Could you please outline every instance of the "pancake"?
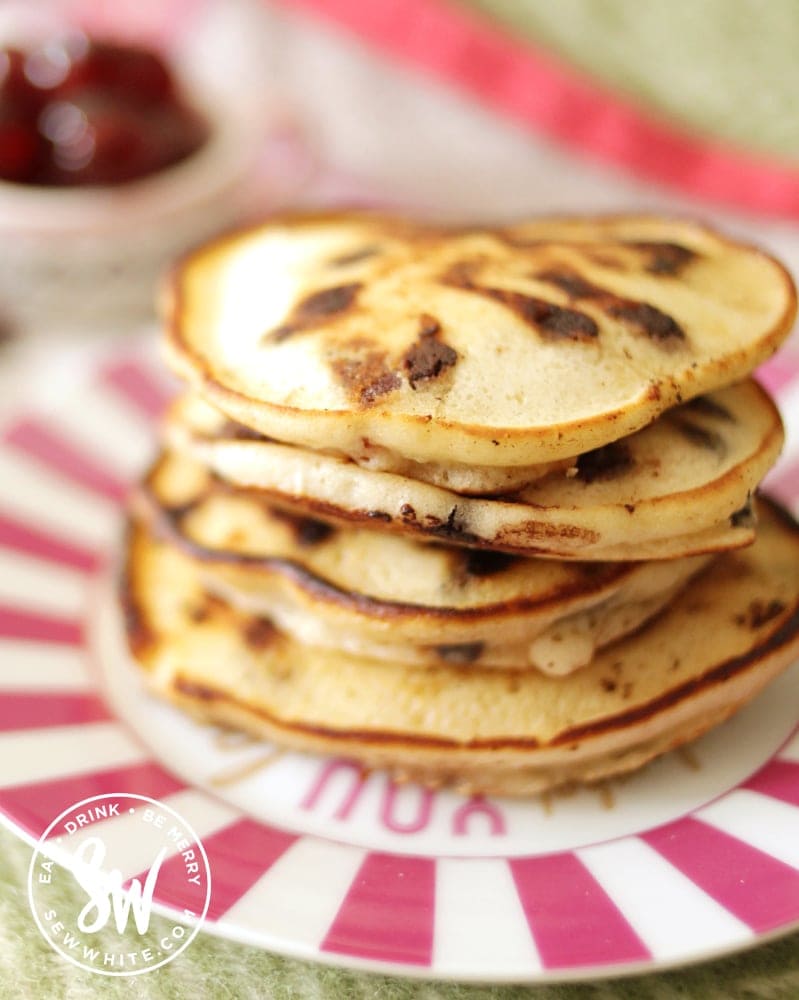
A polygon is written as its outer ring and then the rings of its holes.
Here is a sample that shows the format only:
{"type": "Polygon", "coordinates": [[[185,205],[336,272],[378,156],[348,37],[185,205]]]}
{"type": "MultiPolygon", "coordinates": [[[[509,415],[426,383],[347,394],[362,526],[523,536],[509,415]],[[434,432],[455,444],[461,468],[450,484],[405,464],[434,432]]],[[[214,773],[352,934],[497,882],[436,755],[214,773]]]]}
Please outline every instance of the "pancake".
{"type": "Polygon", "coordinates": [[[799,526],[779,509],[764,501],[758,538],[752,547],[722,556],[682,592],[664,613],[640,631],[599,654],[591,665],[565,678],[548,678],[535,671],[410,667],[309,648],[280,633],[267,619],[246,615],[203,591],[194,562],[172,546],[157,542],[140,526],[131,527],[122,584],[129,643],[153,691],[209,721],[237,727],[296,750],[342,754],[368,767],[385,767],[395,776],[434,785],[449,784],[468,792],[526,795],[572,781],[593,781],[638,767],[651,758],[696,737],[743,706],[799,654],[799,526]]]}
{"type": "Polygon", "coordinates": [[[156,534],[181,548],[196,564],[204,587],[246,611],[270,616],[281,630],[304,643],[413,664],[455,663],[482,666],[532,666],[551,674],[565,674],[589,662],[596,649],[630,632],[660,610],[687,581],[707,563],[707,557],[651,563],[570,563],[524,558],[443,545],[424,544],[364,529],[337,528],[268,505],[256,491],[232,489],[190,459],[166,453],[155,463],[141,486],[135,506],[156,534]]]}
{"type": "Polygon", "coordinates": [[[273,502],[342,524],[361,524],[375,530],[541,557],[586,560],[626,560],[686,557],[750,544],[755,535],[747,501],[776,459],[783,443],[782,421],[771,399],[753,380],[694,399],[670,411],[636,434],[575,459],[569,471],[555,471],[502,498],[466,496],[402,476],[368,470],[341,456],[289,446],[255,436],[194,396],[179,400],[167,417],[167,438],[173,448],[198,460],[233,485],[258,488],[273,502]]]}
{"type": "Polygon", "coordinates": [[[487,491],[485,467],[529,467],[572,457],[634,433],[673,405],[743,378],[774,352],[791,328],[796,310],[796,291],[786,271],[773,258],[691,222],[630,216],[589,219],[544,219],[496,229],[427,227],[388,218],[343,215],[283,217],[215,241],[188,255],[172,274],[162,297],[172,368],[231,418],[272,438],[311,450],[323,445],[345,455],[379,454],[389,471],[407,473],[404,462],[429,463],[458,471],[478,467],[487,491]]]}

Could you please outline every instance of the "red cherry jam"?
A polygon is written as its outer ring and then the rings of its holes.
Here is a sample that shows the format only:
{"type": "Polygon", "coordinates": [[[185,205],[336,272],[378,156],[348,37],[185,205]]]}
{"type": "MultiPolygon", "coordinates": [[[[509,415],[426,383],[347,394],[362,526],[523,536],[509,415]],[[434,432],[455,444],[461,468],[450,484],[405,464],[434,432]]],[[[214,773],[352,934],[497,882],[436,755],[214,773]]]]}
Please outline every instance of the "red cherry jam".
{"type": "Polygon", "coordinates": [[[199,149],[208,138],[208,125],[185,101],[168,66],[159,55],[146,49],[107,42],[91,42],[79,35],[56,40],[29,51],[10,48],[0,51],[0,180],[47,186],[114,185],[141,178],[181,161],[199,149]]]}

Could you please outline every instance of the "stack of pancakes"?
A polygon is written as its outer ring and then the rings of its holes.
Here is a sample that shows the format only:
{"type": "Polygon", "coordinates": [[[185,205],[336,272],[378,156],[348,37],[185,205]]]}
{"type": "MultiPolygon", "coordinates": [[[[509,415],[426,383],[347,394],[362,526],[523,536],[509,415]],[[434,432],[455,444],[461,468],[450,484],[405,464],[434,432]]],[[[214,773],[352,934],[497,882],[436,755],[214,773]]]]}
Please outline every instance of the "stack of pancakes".
{"type": "Polygon", "coordinates": [[[154,690],[207,720],[242,728],[291,748],[339,753],[402,778],[496,794],[524,794],[626,771],[718,724],[755,695],[799,651],[799,525],[755,491],[780,451],[784,433],[774,402],[748,374],[774,352],[795,319],[795,289],[774,259],[692,223],[651,218],[553,219],[491,229],[445,229],[378,217],[338,215],[279,219],[205,246],[180,263],[168,284],[165,307],[169,361],[190,388],[166,416],[164,449],[135,496],[124,586],[130,644],[154,690]]]}

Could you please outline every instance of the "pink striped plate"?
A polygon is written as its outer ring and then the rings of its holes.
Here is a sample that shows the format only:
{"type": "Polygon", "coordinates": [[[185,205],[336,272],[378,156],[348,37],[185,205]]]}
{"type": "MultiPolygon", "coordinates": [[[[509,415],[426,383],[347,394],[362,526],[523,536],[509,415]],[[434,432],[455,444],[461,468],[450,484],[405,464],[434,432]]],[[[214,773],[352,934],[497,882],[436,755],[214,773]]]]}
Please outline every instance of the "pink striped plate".
{"type": "MultiPolygon", "coordinates": [[[[195,723],[145,695],[125,654],[108,566],[118,544],[126,490],[153,452],[153,425],[170,391],[149,346],[126,346],[59,369],[76,373],[57,399],[12,417],[0,430],[0,806],[4,820],[23,837],[34,841],[63,809],[76,801],[108,792],[128,792],[160,799],[184,816],[204,842],[214,884],[205,930],[288,955],[409,975],[483,981],[542,981],[625,973],[695,961],[741,948],[799,925],[799,663],[741,714],[682,754],[669,754],[637,777],[596,790],[526,802],[459,797],[390,783],[379,773],[364,778],[350,762],[287,753],[195,723]]],[[[799,368],[773,361],[762,373],[790,419],[787,452],[771,479],[771,489],[799,513],[799,368]]],[[[181,869],[175,857],[162,866],[155,895],[161,907],[181,911],[181,869]]]]}

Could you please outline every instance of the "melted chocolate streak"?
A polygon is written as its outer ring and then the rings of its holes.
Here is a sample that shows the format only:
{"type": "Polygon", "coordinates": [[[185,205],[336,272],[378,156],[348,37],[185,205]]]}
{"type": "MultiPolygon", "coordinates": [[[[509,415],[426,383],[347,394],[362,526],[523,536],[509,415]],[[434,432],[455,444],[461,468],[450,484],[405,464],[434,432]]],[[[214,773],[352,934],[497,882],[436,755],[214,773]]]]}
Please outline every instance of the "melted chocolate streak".
{"type": "Polygon", "coordinates": [[[517,291],[481,285],[473,280],[468,265],[455,265],[442,279],[442,283],[457,289],[484,296],[500,303],[515,313],[526,323],[534,327],[545,338],[553,340],[565,339],[583,341],[591,341],[599,335],[599,328],[593,318],[580,311],[561,307],[548,301],[517,291]]]}
{"type": "MultiPolygon", "coordinates": [[[[587,342],[599,337],[599,327],[592,317],[577,309],[562,307],[543,299],[513,290],[481,285],[473,280],[471,266],[466,262],[450,269],[442,279],[444,284],[469,292],[482,295],[500,303],[510,309],[547,339],[556,340],[566,339],[587,342]]],[[[594,285],[569,268],[544,270],[531,275],[535,280],[552,285],[567,295],[572,302],[588,301],[611,317],[620,321],[647,337],[659,346],[668,348],[686,339],[684,331],[674,319],[648,303],[623,298],[607,290],[594,285]]]]}
{"type": "Polygon", "coordinates": [[[594,285],[569,269],[552,269],[533,274],[534,279],[556,286],[574,301],[590,301],[611,317],[632,326],[636,331],[646,335],[659,346],[667,346],[685,339],[685,333],[673,318],[650,304],[621,297],[607,290],[594,285]]]}
{"type": "Polygon", "coordinates": [[[361,284],[357,282],[323,289],[312,294],[297,303],[287,321],[283,324],[265,334],[264,338],[267,342],[280,343],[296,333],[315,327],[330,317],[344,313],[352,307],[361,288],[361,284]]]}

